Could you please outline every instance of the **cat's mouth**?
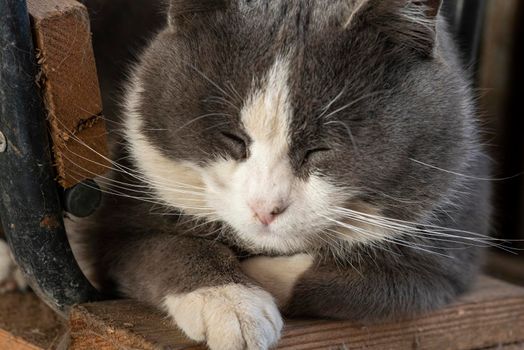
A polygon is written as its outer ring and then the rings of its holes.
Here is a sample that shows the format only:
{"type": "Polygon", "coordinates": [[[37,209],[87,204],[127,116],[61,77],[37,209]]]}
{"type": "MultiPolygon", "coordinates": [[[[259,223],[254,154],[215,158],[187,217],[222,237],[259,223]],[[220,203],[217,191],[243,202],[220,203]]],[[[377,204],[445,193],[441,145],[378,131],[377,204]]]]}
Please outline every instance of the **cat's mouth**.
{"type": "Polygon", "coordinates": [[[269,225],[257,224],[257,230],[256,234],[263,236],[281,236],[281,234],[279,234],[279,230],[277,228],[278,224],[277,223],[273,223],[269,225]]]}

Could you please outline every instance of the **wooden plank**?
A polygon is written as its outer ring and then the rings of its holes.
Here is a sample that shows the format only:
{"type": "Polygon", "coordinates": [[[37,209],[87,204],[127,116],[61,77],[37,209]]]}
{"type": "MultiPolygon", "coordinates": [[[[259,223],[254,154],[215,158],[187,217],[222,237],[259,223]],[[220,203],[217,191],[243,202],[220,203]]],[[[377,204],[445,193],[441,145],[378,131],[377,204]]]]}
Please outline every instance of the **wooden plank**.
{"type": "Polygon", "coordinates": [[[74,0],[26,0],[33,24],[35,44],[38,51],[38,58],[41,68],[41,76],[37,78],[44,91],[44,98],[47,110],[53,147],[54,158],[57,170],[59,183],[65,188],[71,187],[81,181],[106,172],[109,165],[106,159],[108,154],[105,124],[102,114],[102,105],[94,56],[92,46],[88,12],[85,6],[74,0]]]}
{"type": "Polygon", "coordinates": [[[27,342],[21,338],[17,337],[10,333],[0,329],[0,349],[19,350],[43,350],[43,348],[34,345],[27,342]]]}
{"type": "Polygon", "coordinates": [[[499,346],[488,348],[482,349],[485,350],[524,350],[524,343],[520,343],[518,344],[513,344],[505,346],[499,346]]]}
{"type": "MultiPolygon", "coordinates": [[[[390,349],[394,350],[415,349],[498,349],[511,348],[518,349],[524,341],[524,288],[519,287],[486,277],[482,277],[473,292],[463,297],[460,301],[441,310],[415,319],[379,325],[362,326],[347,322],[323,321],[319,320],[307,321],[288,321],[278,349],[390,349]]],[[[110,301],[101,303],[81,305],[72,310],[70,324],[73,350],[96,349],[110,350],[124,348],[141,349],[205,349],[187,340],[164,315],[149,307],[134,301],[110,301]]]]}
{"type": "Polygon", "coordinates": [[[43,303],[32,293],[8,293],[0,296],[0,349],[4,350],[32,350],[55,349],[58,345],[65,331],[65,326],[63,321],[49,308],[43,303]]]}

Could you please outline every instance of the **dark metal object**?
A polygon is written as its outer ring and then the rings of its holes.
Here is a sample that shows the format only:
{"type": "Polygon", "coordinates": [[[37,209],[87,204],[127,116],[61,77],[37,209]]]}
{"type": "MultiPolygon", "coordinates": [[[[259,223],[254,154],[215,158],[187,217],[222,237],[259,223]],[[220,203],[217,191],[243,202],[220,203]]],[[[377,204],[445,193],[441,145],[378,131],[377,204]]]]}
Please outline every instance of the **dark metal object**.
{"type": "Polygon", "coordinates": [[[450,27],[458,42],[460,48],[463,53],[464,62],[468,68],[475,69],[477,65],[484,21],[484,17],[486,6],[486,0],[444,0],[443,8],[444,14],[448,19],[450,27]]]}
{"type": "Polygon", "coordinates": [[[0,129],[8,142],[6,152],[0,154],[0,210],[4,231],[16,260],[36,293],[55,310],[64,316],[70,305],[99,299],[98,293],[89,283],[80,270],[72,254],[63,225],[62,212],[56,183],[54,179],[44,112],[36,84],[37,69],[31,35],[29,18],[25,0],[0,0],[0,129]]]}
{"type": "Polygon", "coordinates": [[[101,203],[102,198],[102,194],[98,185],[94,180],[87,180],[69,189],[64,192],[64,208],[68,213],[81,218],[87,217],[94,213],[101,203]]]}

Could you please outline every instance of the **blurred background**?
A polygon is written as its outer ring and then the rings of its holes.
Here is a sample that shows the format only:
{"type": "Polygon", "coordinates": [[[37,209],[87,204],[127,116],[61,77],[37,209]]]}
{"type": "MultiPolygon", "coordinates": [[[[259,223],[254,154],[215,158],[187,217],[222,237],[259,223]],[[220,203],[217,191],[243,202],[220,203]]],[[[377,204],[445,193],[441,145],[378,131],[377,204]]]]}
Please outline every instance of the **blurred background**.
{"type": "MultiPolygon", "coordinates": [[[[494,190],[493,203],[494,208],[493,223],[493,235],[509,240],[518,240],[508,245],[517,249],[524,249],[524,86],[524,2],[520,0],[486,0],[479,6],[485,6],[478,52],[474,54],[476,58],[476,76],[479,100],[479,112],[485,131],[485,142],[494,162],[493,177],[501,180],[493,181],[494,190]]],[[[524,251],[517,251],[517,255],[494,252],[490,255],[490,263],[487,268],[489,272],[524,285],[524,251]]],[[[454,1],[458,4],[465,1],[454,1]]]]}

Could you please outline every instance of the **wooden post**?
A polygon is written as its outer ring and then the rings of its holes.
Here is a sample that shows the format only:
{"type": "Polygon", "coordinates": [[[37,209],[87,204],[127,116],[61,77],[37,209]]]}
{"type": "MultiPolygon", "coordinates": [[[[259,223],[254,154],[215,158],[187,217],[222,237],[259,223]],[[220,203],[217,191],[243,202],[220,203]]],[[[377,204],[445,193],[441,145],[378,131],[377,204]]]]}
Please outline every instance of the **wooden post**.
{"type": "Polygon", "coordinates": [[[35,77],[43,89],[53,147],[54,160],[58,176],[58,182],[66,189],[82,181],[107,172],[109,168],[105,123],[102,114],[102,105],[94,56],[92,47],[89,17],[85,6],[74,0],[26,0],[33,24],[35,46],[38,51],[38,60],[41,68],[39,76],[35,77]]]}

